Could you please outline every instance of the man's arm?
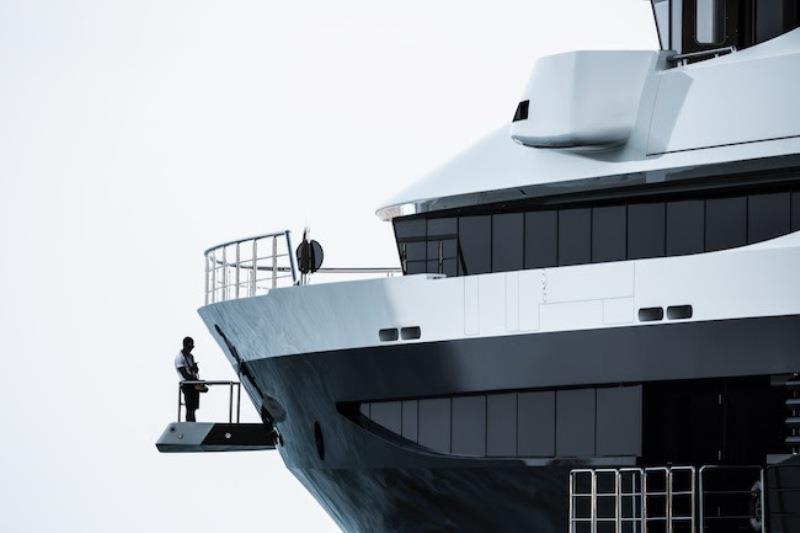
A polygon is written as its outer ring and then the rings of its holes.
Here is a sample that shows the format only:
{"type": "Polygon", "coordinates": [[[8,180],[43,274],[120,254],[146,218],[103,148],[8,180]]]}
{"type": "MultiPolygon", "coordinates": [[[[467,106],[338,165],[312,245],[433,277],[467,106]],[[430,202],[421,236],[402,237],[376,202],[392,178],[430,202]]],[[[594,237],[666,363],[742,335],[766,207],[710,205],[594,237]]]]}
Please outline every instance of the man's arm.
{"type": "Polygon", "coordinates": [[[191,381],[195,379],[194,377],[189,371],[186,366],[178,366],[177,369],[181,376],[184,381],[191,381]]]}

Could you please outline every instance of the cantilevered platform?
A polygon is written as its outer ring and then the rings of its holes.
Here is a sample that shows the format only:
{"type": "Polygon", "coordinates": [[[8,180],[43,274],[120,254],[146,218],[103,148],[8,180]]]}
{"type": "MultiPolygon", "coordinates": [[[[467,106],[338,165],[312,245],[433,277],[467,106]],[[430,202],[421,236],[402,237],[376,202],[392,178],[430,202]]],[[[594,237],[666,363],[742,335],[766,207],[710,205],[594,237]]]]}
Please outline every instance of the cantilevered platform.
{"type": "Polygon", "coordinates": [[[157,449],[163,453],[190,453],[271,450],[275,448],[277,435],[270,425],[259,423],[239,423],[241,383],[233,381],[182,381],[178,388],[178,402],[177,421],[169,424],[156,443],[157,449]],[[182,421],[182,385],[201,386],[207,387],[220,386],[229,388],[228,422],[192,422],[182,421]]]}
{"type": "Polygon", "coordinates": [[[208,423],[176,422],[168,425],[156,444],[157,449],[163,453],[189,453],[270,450],[275,448],[275,436],[269,427],[261,423],[208,423]]]}

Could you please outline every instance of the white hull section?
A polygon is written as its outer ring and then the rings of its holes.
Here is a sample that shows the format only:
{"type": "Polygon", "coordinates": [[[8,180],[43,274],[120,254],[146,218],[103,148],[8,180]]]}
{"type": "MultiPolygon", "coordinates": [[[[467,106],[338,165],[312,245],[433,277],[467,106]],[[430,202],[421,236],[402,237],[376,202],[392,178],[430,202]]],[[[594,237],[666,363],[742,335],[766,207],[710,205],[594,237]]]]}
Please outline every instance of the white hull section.
{"type": "Polygon", "coordinates": [[[664,317],[663,321],[639,322],[638,309],[647,308],[692,305],[693,317],[679,321],[705,321],[800,314],[800,231],[776,239],[736,249],[692,255],[446,278],[429,274],[274,289],[264,296],[234,300],[205,306],[199,311],[213,333],[215,323],[229,336],[237,339],[237,348],[243,360],[414,342],[432,342],[468,338],[632,326],[649,327],[678,322],[664,317]],[[379,330],[420,327],[420,339],[380,342],[379,330]]]}

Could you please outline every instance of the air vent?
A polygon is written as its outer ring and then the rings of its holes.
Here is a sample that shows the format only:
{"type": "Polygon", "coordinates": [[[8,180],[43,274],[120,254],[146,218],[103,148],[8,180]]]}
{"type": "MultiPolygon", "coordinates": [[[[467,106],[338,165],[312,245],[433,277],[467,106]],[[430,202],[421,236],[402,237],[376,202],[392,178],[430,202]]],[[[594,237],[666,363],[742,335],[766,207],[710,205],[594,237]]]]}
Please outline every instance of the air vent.
{"type": "Polygon", "coordinates": [[[643,322],[656,321],[661,321],[664,317],[664,312],[663,308],[659,307],[653,307],[649,308],[643,308],[639,309],[638,315],[639,321],[643,322]]]}
{"type": "Polygon", "coordinates": [[[379,329],[379,341],[384,342],[397,341],[399,337],[397,328],[389,328],[385,329],[379,329]]]}
{"type": "Polygon", "coordinates": [[[692,318],[693,314],[693,307],[690,305],[681,305],[679,306],[672,306],[668,307],[667,312],[667,318],[671,320],[688,319],[692,318]]]}
{"type": "Polygon", "coordinates": [[[408,340],[419,339],[421,336],[421,328],[417,326],[413,327],[405,327],[401,329],[401,336],[402,340],[408,340]]]}

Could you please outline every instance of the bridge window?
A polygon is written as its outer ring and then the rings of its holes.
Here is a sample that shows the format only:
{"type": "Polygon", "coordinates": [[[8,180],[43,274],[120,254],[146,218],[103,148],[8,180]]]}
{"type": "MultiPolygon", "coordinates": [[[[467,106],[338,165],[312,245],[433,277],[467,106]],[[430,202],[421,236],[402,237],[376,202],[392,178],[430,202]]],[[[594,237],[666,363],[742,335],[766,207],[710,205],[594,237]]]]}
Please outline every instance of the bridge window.
{"type": "Polygon", "coordinates": [[[688,200],[667,203],[667,230],[666,255],[670,256],[697,253],[703,252],[705,248],[704,239],[705,211],[705,202],[701,200],[688,200]]]}
{"type": "Polygon", "coordinates": [[[742,197],[711,199],[706,202],[706,251],[713,251],[745,245],[747,241],[747,197],[742,197]]]}
{"type": "Polygon", "coordinates": [[[571,265],[587,263],[591,262],[591,209],[567,209],[559,211],[558,228],[559,265],[571,265]]]}
{"type": "Polygon", "coordinates": [[[750,195],[748,203],[748,242],[757,242],[766,240],[789,233],[791,210],[790,193],[773,193],[769,194],[750,195]]]}
{"type": "Polygon", "coordinates": [[[557,211],[537,211],[525,213],[524,246],[524,267],[528,269],[550,267],[558,264],[558,226],[557,211]]]}
{"type": "Polygon", "coordinates": [[[556,208],[493,214],[461,214],[443,218],[401,218],[394,221],[399,252],[406,274],[439,273],[454,276],[605,262],[694,254],[733,248],[767,240],[800,230],[800,192],[770,191],[734,196],[671,199],[667,202],[650,200],[627,204],[556,208]]]}
{"type": "Polygon", "coordinates": [[[511,213],[492,216],[492,272],[514,271],[523,269],[523,222],[524,215],[520,213],[511,213]]]}
{"type": "Polygon", "coordinates": [[[491,240],[492,236],[491,227],[491,216],[468,216],[459,218],[459,230],[458,234],[462,260],[458,271],[463,274],[478,274],[491,272],[491,240]]]}
{"type": "Polygon", "coordinates": [[[665,203],[647,203],[645,204],[633,204],[628,206],[628,259],[637,259],[664,256],[665,252],[665,203]]]}
{"type": "Polygon", "coordinates": [[[626,231],[627,215],[625,206],[611,206],[607,207],[600,207],[592,209],[592,263],[624,260],[626,256],[626,231]]]}

